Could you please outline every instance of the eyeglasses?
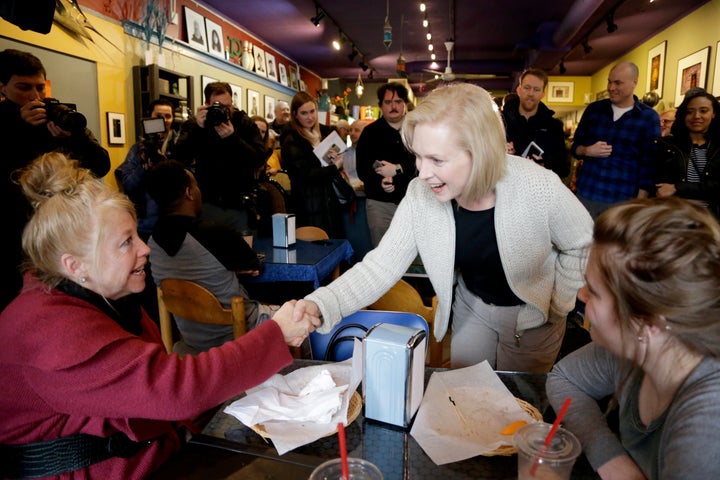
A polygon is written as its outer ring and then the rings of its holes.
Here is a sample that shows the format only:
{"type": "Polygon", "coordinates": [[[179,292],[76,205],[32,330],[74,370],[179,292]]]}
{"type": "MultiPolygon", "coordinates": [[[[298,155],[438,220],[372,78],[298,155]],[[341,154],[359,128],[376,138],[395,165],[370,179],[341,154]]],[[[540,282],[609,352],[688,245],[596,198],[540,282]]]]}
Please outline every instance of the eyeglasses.
{"type": "Polygon", "coordinates": [[[669,125],[673,123],[674,121],[674,119],[662,119],[661,122],[662,125],[669,125]]]}
{"type": "Polygon", "coordinates": [[[522,85],[521,89],[522,88],[525,91],[529,93],[530,92],[540,93],[544,90],[542,88],[538,87],[533,87],[530,85],[522,85]]]}

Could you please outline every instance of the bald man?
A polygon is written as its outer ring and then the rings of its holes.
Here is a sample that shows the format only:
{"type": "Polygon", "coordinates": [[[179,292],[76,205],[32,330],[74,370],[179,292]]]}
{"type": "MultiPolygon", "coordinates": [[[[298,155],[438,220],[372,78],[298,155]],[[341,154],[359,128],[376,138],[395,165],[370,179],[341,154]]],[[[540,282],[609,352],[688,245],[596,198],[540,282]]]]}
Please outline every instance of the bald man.
{"type": "Polygon", "coordinates": [[[660,121],[657,112],[640,101],[634,94],[638,79],[638,67],[631,62],[620,62],[611,69],[608,78],[608,98],[590,104],[585,111],[575,132],[572,154],[583,161],[577,175],[576,194],[594,219],[613,204],[633,198],[644,198],[654,189],[652,164],[654,147],[653,140],[660,135],[660,121]]]}
{"type": "Polygon", "coordinates": [[[274,111],[275,118],[270,125],[270,128],[277,133],[277,137],[281,142],[284,137],[286,130],[290,125],[290,107],[287,101],[280,100],[276,103],[274,111]]]}

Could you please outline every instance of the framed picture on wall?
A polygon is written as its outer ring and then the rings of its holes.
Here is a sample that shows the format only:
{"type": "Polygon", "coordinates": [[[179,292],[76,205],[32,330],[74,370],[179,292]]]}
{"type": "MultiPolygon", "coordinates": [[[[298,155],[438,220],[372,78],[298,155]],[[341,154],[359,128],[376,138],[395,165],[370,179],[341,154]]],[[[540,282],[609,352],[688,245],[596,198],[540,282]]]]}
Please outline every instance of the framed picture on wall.
{"type": "Polygon", "coordinates": [[[279,82],[285,86],[289,86],[287,72],[286,67],[285,65],[281,63],[282,64],[278,64],[279,76],[279,82]]]}
{"type": "Polygon", "coordinates": [[[207,18],[205,18],[206,29],[208,40],[209,52],[213,55],[224,59],[225,57],[222,27],[218,24],[207,18]]]}
{"type": "Polygon", "coordinates": [[[230,84],[231,89],[232,93],[232,102],[235,108],[239,110],[243,110],[242,91],[242,87],[232,84],[230,84]]]}
{"type": "Polygon", "coordinates": [[[266,66],[266,62],[265,51],[261,48],[254,44],[253,49],[253,53],[255,61],[255,73],[256,73],[262,76],[267,77],[266,66]]]}
{"type": "Polygon", "coordinates": [[[299,82],[298,71],[296,66],[291,65],[289,68],[290,70],[290,87],[299,90],[299,82]]]}
{"type": "Polygon", "coordinates": [[[247,92],[247,107],[246,111],[248,115],[252,116],[261,115],[261,111],[259,93],[256,91],[248,89],[247,92]]]}
{"type": "Polygon", "coordinates": [[[713,85],[712,91],[711,93],[715,96],[720,96],[720,40],[716,46],[716,54],[713,85]]]}
{"type": "Polygon", "coordinates": [[[112,145],[122,145],[126,144],[125,117],[124,113],[107,112],[108,138],[108,143],[112,145]]]}
{"type": "Polygon", "coordinates": [[[548,102],[565,103],[572,103],[574,96],[574,82],[548,82],[548,102]]]}
{"type": "Polygon", "coordinates": [[[675,98],[675,107],[679,106],[682,102],[686,91],[691,88],[698,87],[705,88],[710,47],[708,46],[692,54],[680,59],[678,62],[676,87],[675,98]]]}
{"type": "Polygon", "coordinates": [[[276,81],[278,80],[277,69],[274,55],[270,54],[271,53],[266,52],[266,57],[267,77],[271,79],[276,81]]]}
{"type": "Polygon", "coordinates": [[[200,14],[192,10],[186,6],[184,6],[185,24],[187,36],[187,40],[190,45],[201,50],[206,51],[208,50],[204,17],[200,14]]]}
{"type": "Polygon", "coordinates": [[[274,118],[275,99],[265,94],[264,99],[264,109],[265,113],[264,118],[270,123],[274,120],[275,116],[274,118]]]}
{"type": "Polygon", "coordinates": [[[218,80],[212,77],[201,75],[201,88],[200,95],[202,103],[205,103],[205,98],[204,94],[205,88],[209,83],[217,82],[218,80]]]}
{"type": "Polygon", "coordinates": [[[659,98],[663,97],[664,74],[665,66],[665,56],[667,44],[667,40],[663,42],[651,49],[648,53],[648,72],[646,86],[646,92],[653,91],[657,93],[659,98]]]}

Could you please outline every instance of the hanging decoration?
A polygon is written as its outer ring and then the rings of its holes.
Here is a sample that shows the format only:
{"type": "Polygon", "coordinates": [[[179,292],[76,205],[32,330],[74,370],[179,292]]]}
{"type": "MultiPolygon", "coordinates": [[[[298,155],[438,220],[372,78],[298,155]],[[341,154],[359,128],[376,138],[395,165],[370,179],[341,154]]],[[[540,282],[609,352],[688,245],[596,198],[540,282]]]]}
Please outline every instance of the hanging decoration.
{"type": "Polygon", "coordinates": [[[396,64],[396,71],[397,75],[401,78],[407,78],[406,65],[406,61],[403,55],[403,38],[404,18],[404,14],[401,14],[401,28],[400,49],[400,53],[397,59],[396,64]]]}
{"type": "Polygon", "coordinates": [[[363,94],[364,90],[364,85],[359,72],[358,74],[358,78],[355,85],[355,92],[358,98],[361,98],[363,94]]]}
{"type": "Polygon", "coordinates": [[[387,0],[386,16],[384,25],[383,42],[386,48],[389,49],[392,43],[392,27],[389,21],[389,0],[387,0]]]}

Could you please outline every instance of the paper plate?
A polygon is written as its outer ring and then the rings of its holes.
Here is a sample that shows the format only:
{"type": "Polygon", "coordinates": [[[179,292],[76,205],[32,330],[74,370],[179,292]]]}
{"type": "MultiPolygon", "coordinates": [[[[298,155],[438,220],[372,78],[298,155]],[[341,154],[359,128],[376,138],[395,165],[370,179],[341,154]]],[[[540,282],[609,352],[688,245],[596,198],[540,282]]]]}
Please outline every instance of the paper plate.
{"type": "MultiPolygon", "coordinates": [[[[522,409],[531,416],[534,420],[542,421],[542,416],[538,409],[531,404],[519,398],[515,397],[515,399],[522,409]]],[[[517,452],[516,448],[512,445],[504,445],[492,451],[481,455],[484,456],[508,456],[516,454],[517,452]]]]}
{"type": "MultiPolygon", "coordinates": [[[[359,415],[362,409],[362,403],[363,403],[361,395],[356,390],[351,397],[348,407],[347,418],[347,425],[349,426],[359,415]]],[[[251,427],[252,430],[265,439],[269,439],[270,435],[265,430],[262,424],[257,424],[251,427]]],[[[324,436],[324,437],[331,436],[338,432],[336,428],[334,431],[324,436]]]]}

